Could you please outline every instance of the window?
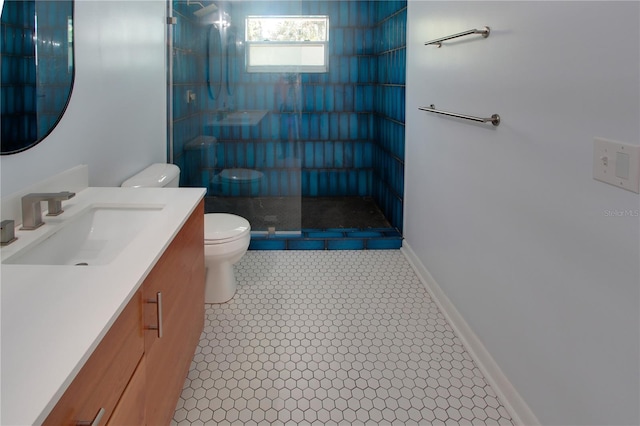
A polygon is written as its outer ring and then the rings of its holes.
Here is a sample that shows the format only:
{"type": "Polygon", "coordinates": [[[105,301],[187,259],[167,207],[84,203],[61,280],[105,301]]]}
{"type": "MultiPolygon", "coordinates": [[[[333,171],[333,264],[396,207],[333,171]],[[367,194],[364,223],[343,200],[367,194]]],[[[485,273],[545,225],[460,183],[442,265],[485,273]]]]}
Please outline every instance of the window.
{"type": "Polygon", "coordinates": [[[301,72],[320,73],[328,71],[328,37],[329,23],[328,16],[247,16],[246,21],[246,66],[247,72],[301,72]]]}

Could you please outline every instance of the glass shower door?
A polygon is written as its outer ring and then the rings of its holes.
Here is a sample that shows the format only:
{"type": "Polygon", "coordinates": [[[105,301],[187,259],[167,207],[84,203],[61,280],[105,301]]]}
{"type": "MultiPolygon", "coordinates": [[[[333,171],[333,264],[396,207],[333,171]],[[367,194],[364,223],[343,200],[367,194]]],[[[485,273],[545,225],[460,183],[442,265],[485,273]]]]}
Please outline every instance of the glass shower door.
{"type": "Polygon", "coordinates": [[[234,1],[230,2],[194,2],[172,1],[173,15],[176,19],[170,46],[172,62],[171,95],[171,134],[170,153],[182,172],[182,186],[207,187],[205,202],[206,212],[227,212],[246,217],[256,234],[301,233],[301,173],[300,124],[303,119],[300,74],[295,72],[247,72],[246,29],[247,16],[278,13],[284,15],[300,13],[301,2],[294,1],[277,3],[282,10],[274,11],[267,2],[234,1]]]}

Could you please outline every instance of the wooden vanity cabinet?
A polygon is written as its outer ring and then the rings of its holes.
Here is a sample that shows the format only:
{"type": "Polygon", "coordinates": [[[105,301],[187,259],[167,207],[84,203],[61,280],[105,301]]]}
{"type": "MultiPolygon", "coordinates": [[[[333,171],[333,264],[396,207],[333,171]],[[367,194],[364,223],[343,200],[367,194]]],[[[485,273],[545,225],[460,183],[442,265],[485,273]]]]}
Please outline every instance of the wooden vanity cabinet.
{"type": "Polygon", "coordinates": [[[204,256],[204,208],[202,202],[185,224],[180,233],[173,241],[143,284],[143,290],[145,302],[145,324],[154,326],[158,323],[157,305],[148,301],[156,301],[160,292],[162,296],[162,338],[156,329],[145,329],[145,356],[147,365],[146,422],[150,425],[168,425],[171,420],[204,325],[204,285],[205,279],[204,256]]]}
{"type": "Polygon", "coordinates": [[[142,327],[142,292],[138,291],[127,305],[75,378],[56,405],[43,424],[52,426],[86,424],[91,424],[103,409],[100,424],[105,424],[113,412],[130,379],[143,356],[144,346],[144,335],[142,327]]]}
{"type": "Polygon", "coordinates": [[[169,425],[204,326],[204,204],[200,202],[126,307],[46,419],[44,425],[63,425],[92,424],[99,412],[105,409],[97,425],[169,425]],[[161,306],[158,310],[158,294],[161,294],[161,306]],[[158,325],[163,331],[159,337],[158,325]]]}

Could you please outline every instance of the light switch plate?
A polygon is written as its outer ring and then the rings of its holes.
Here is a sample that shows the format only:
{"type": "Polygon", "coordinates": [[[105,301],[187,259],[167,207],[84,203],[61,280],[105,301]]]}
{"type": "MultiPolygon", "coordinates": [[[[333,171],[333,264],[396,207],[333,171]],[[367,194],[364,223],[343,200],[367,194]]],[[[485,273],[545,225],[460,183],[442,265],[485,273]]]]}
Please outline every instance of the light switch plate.
{"type": "Polygon", "coordinates": [[[640,193],[640,146],[627,144],[600,138],[594,138],[593,173],[593,178],[636,193],[640,193]]]}

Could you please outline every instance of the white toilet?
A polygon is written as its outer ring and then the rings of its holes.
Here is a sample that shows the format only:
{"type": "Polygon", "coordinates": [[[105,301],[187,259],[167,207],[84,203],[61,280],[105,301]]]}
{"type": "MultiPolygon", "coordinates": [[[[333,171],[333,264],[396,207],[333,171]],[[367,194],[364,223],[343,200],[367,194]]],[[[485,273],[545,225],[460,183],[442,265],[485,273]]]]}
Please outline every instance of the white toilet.
{"type": "Polygon", "coordinates": [[[204,255],[206,270],[205,303],[223,303],[231,299],[236,291],[236,282],[233,267],[245,254],[250,244],[250,223],[245,219],[236,215],[224,213],[207,213],[205,217],[204,255]]]}
{"type": "MultiPolygon", "coordinates": [[[[238,262],[247,251],[250,241],[250,223],[245,219],[236,215],[224,213],[209,213],[204,216],[204,248],[205,266],[207,270],[205,289],[205,303],[223,303],[231,299],[236,291],[236,283],[233,265],[238,262]]],[[[155,163],[147,168],[123,182],[122,187],[178,187],[180,169],[172,164],[155,163]]]]}

